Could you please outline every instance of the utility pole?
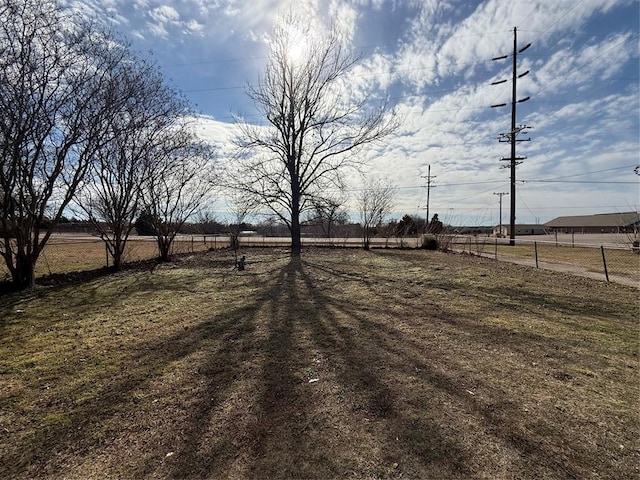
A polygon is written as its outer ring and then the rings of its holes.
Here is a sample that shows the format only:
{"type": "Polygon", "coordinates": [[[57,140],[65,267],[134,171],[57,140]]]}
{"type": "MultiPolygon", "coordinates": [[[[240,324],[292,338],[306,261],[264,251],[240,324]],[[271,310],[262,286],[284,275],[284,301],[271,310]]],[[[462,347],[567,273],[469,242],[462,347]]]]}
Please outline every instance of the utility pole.
{"type": "Polygon", "coordinates": [[[427,188],[426,211],[426,221],[425,226],[426,232],[424,233],[428,233],[430,220],[429,217],[429,209],[430,195],[430,191],[432,184],[432,179],[437,177],[431,176],[430,169],[430,163],[428,166],[428,173],[426,177],[422,175],[422,178],[426,178],[427,180],[427,188]]]}
{"type": "MultiPolygon", "coordinates": [[[[516,139],[517,135],[529,128],[525,125],[516,126],[516,104],[530,100],[528,96],[524,98],[516,100],[517,96],[517,79],[521,78],[529,74],[528,70],[521,74],[517,75],[517,55],[523,52],[531,46],[531,42],[519,49],[517,46],[517,27],[513,28],[512,78],[511,119],[511,128],[509,132],[500,134],[499,142],[509,142],[511,146],[511,153],[510,157],[500,159],[503,161],[509,161],[510,173],[510,245],[515,245],[516,194],[516,166],[520,164],[527,157],[516,157],[516,143],[520,141],[530,141],[530,138],[526,139],[516,139]]],[[[491,58],[493,60],[500,60],[508,58],[508,54],[503,56],[491,58]]],[[[492,108],[506,106],[506,103],[491,105],[492,108]]],[[[504,80],[493,82],[492,85],[495,85],[507,82],[505,78],[504,80]]]]}
{"type": "Polygon", "coordinates": [[[496,193],[495,192],[492,194],[500,196],[499,197],[499,237],[502,237],[502,198],[504,195],[508,195],[510,194],[506,192],[502,192],[496,193]]]}

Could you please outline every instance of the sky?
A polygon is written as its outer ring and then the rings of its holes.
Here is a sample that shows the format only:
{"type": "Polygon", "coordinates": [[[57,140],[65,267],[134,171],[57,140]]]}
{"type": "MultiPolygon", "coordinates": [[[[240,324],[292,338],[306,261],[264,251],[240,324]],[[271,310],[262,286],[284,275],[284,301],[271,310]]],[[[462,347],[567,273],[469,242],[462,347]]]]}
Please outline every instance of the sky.
{"type": "MultiPolygon", "coordinates": [[[[396,188],[396,205],[392,216],[426,215],[428,173],[430,168],[429,213],[453,225],[497,225],[502,197],[502,223],[508,223],[511,197],[496,194],[510,191],[510,171],[502,157],[510,157],[510,145],[498,139],[511,128],[511,115],[514,32],[516,27],[518,51],[530,43],[530,47],[517,55],[517,74],[530,73],[517,80],[517,99],[531,98],[517,105],[516,124],[529,126],[517,144],[517,156],[526,157],[516,169],[516,223],[543,223],[559,216],[636,211],[640,208],[640,177],[634,170],[640,163],[640,41],[639,36],[640,4],[639,0],[489,0],[485,1],[421,0],[66,0],[67,4],[104,20],[131,42],[133,50],[153,58],[168,81],[190,101],[197,112],[198,131],[226,151],[235,130],[234,115],[259,124],[265,124],[246,93],[247,85],[256,83],[266,64],[269,48],[266,40],[279,18],[291,11],[318,28],[334,25],[342,32],[349,48],[363,58],[348,76],[350,90],[365,95],[372,104],[387,98],[403,119],[399,131],[363,152],[364,172],[345,171],[350,194],[346,208],[357,222],[357,197],[363,177],[383,179],[396,188]],[[505,61],[491,58],[509,54],[505,61]],[[490,108],[505,102],[507,107],[490,108]]],[[[225,202],[220,197],[213,208],[217,217],[224,218],[225,202]]]]}

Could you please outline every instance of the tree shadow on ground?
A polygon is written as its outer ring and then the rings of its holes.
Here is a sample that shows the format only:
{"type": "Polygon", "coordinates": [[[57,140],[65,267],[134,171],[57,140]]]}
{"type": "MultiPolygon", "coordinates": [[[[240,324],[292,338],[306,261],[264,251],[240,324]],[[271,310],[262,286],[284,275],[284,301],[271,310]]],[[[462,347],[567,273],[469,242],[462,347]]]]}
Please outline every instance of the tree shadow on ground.
{"type": "MultiPolygon", "coordinates": [[[[36,435],[24,437],[4,455],[2,469],[8,477],[86,474],[80,464],[94,457],[102,458],[105,476],[189,478],[318,478],[363,477],[460,478],[526,471],[529,477],[557,476],[578,478],[584,473],[571,466],[570,459],[556,455],[556,444],[534,440],[544,433],[522,420],[520,404],[513,394],[456,358],[456,352],[441,350],[435,333],[449,327],[442,335],[464,334],[465,342],[461,348],[472,352],[487,345],[488,339],[510,334],[495,326],[474,337],[476,323],[434,302],[425,317],[410,318],[371,309],[368,299],[377,296],[376,305],[398,306],[408,301],[401,288],[392,292],[380,287],[384,275],[359,276],[337,263],[329,267],[294,257],[283,266],[265,267],[262,274],[242,279],[255,287],[254,295],[242,304],[221,311],[209,311],[207,305],[192,306],[204,319],[167,337],[141,342],[132,350],[123,353],[123,372],[105,372],[98,380],[97,393],[88,401],[79,402],[82,392],[67,391],[59,406],[66,411],[65,421],[38,429],[36,435]],[[471,395],[465,382],[472,382],[475,390],[487,392],[484,397],[471,395]],[[492,462],[511,464],[511,470],[496,471],[492,462]],[[499,457],[507,450],[510,458],[499,457]]],[[[179,285],[166,280],[154,280],[179,296],[202,287],[194,277],[179,285]]],[[[120,295],[140,293],[158,286],[139,283],[123,288],[120,295]]],[[[513,341],[500,349],[514,349],[513,341]]]]}
{"type": "Polygon", "coordinates": [[[334,298],[323,293],[318,282],[311,277],[304,260],[293,260],[283,271],[282,293],[273,297],[267,351],[274,351],[263,370],[264,390],[260,398],[261,424],[254,436],[254,464],[251,470],[253,477],[286,478],[323,478],[347,475],[351,472],[366,476],[393,475],[399,459],[410,457],[422,466],[416,470],[423,473],[428,470],[453,473],[458,476],[468,474],[464,452],[440,431],[440,426],[421,417],[408,416],[397,406],[399,393],[389,382],[389,372],[379,373],[389,368],[386,348],[381,338],[371,333],[372,326],[361,319],[357,301],[338,304],[334,298]],[[314,356],[320,356],[328,365],[327,378],[301,378],[295,373],[311,363],[314,356]],[[342,325],[335,317],[336,311],[347,318],[347,325],[342,325]]]}
{"type": "MultiPolygon", "coordinates": [[[[220,338],[231,338],[235,335],[247,335],[252,329],[252,314],[256,305],[247,305],[230,312],[226,312],[223,318],[213,318],[194,327],[186,329],[172,337],[152,342],[141,341],[135,350],[124,355],[127,361],[123,371],[110,371],[95,379],[99,386],[88,400],[78,400],[85,394],[82,390],[97,387],[81,384],[77,390],[64,391],[55,401],[65,420],[48,425],[41,425],[33,434],[21,438],[18,445],[13,445],[10,452],[3,455],[3,469],[7,475],[14,476],[20,473],[35,476],[50,473],[58,461],[67,462],[69,455],[81,457],[85,455],[96,454],[121,433],[109,430],[108,424],[116,417],[136,417],[132,412],[139,407],[133,394],[137,391],[145,391],[155,379],[162,375],[166,367],[187,357],[202,348],[208,340],[220,338]]],[[[231,384],[238,359],[227,343],[225,347],[209,354],[209,363],[200,368],[213,368],[219,361],[232,367],[216,373],[216,383],[220,387],[209,400],[215,405],[216,397],[224,395],[224,388],[231,384]]],[[[137,459],[142,461],[134,470],[135,475],[145,476],[155,468],[146,464],[143,456],[137,459]]],[[[198,412],[194,411],[194,422],[198,423],[198,412]]],[[[64,463],[60,468],[65,469],[64,463]]]]}
{"type": "MultiPolygon", "coordinates": [[[[553,450],[532,439],[523,432],[519,417],[521,410],[520,402],[489,380],[481,387],[491,392],[491,404],[476,398],[458,384],[470,373],[447,354],[425,351],[434,346],[417,340],[394,327],[394,322],[383,322],[373,319],[366,306],[343,298],[337,299],[317,286],[308,271],[315,269],[345,278],[338,265],[331,271],[317,265],[311,265],[298,271],[306,286],[306,291],[319,307],[316,317],[304,317],[305,325],[313,333],[318,345],[324,348],[326,353],[340,356],[339,380],[363,398],[363,406],[369,418],[378,418],[384,426],[381,430],[386,432],[386,438],[378,440],[388,451],[389,459],[404,459],[404,474],[432,477],[467,477],[477,470],[478,458],[473,458],[469,443],[464,440],[465,433],[460,430],[473,428],[462,419],[453,419],[456,413],[462,417],[473,417],[473,422],[478,423],[498,441],[507,445],[529,466],[539,464],[541,473],[550,472],[577,477],[581,474],[567,463],[554,458],[553,450]],[[426,400],[414,391],[408,392],[395,384],[394,379],[412,377],[435,397],[426,400]],[[406,393],[415,396],[420,409],[407,407],[406,393]],[[435,398],[446,398],[449,404],[439,404],[435,398]]],[[[468,321],[445,308],[438,308],[435,320],[461,327],[472,335],[475,322],[468,321]]],[[[362,286],[371,290],[371,295],[379,295],[379,289],[375,288],[375,278],[361,279],[362,286]]],[[[401,304],[407,300],[401,295],[387,294],[385,301],[388,305],[401,304]]],[[[545,338],[528,339],[528,343],[545,342],[545,338]]],[[[489,334],[494,337],[503,333],[499,327],[489,334]]],[[[475,349],[473,340],[469,346],[471,350],[475,349]]]]}

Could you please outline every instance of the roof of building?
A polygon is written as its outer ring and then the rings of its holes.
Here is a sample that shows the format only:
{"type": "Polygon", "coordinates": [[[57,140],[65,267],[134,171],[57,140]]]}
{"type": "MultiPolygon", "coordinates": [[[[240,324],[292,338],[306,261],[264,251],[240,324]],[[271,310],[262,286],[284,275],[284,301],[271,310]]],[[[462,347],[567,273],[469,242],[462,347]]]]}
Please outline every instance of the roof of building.
{"type": "Polygon", "coordinates": [[[547,227],[625,227],[640,222],[640,213],[636,212],[624,212],[620,213],[614,213],[576,216],[566,216],[558,217],[544,224],[547,227]]]}

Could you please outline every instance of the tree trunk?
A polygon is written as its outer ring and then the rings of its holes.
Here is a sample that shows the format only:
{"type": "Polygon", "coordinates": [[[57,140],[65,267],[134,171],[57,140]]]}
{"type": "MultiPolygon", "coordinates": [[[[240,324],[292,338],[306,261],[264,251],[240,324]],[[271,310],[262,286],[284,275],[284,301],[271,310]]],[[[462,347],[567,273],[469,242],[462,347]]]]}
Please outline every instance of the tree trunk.
{"type": "Polygon", "coordinates": [[[113,262],[113,267],[114,271],[120,271],[122,267],[123,256],[124,252],[124,244],[122,243],[116,238],[112,256],[113,262]]]}
{"type": "Polygon", "coordinates": [[[292,194],[291,225],[291,253],[292,257],[300,257],[302,248],[301,241],[300,212],[300,187],[295,179],[292,183],[292,194]]]}
{"type": "Polygon", "coordinates": [[[293,257],[299,257],[301,254],[302,245],[301,244],[301,232],[299,218],[299,214],[295,216],[292,215],[291,230],[291,253],[293,257]]]}
{"type": "Polygon", "coordinates": [[[367,251],[370,249],[370,239],[371,237],[369,231],[367,227],[364,227],[363,236],[363,249],[367,251]]]}
{"type": "Polygon", "coordinates": [[[12,269],[12,280],[15,287],[21,290],[27,288],[31,289],[35,287],[35,265],[37,258],[34,259],[27,255],[18,254],[16,257],[16,264],[15,269],[12,269]]]}
{"type": "MultiPolygon", "coordinates": [[[[122,267],[123,259],[124,245],[120,236],[118,229],[114,229],[113,239],[111,240],[107,235],[103,236],[103,241],[105,242],[105,246],[107,253],[112,260],[112,267],[114,271],[120,271],[122,267]]],[[[108,266],[108,260],[107,263],[108,266]]]]}
{"type": "Polygon", "coordinates": [[[156,238],[159,250],[159,257],[160,261],[165,262],[169,262],[170,258],[169,253],[171,245],[171,241],[168,237],[160,236],[156,238]]]}

